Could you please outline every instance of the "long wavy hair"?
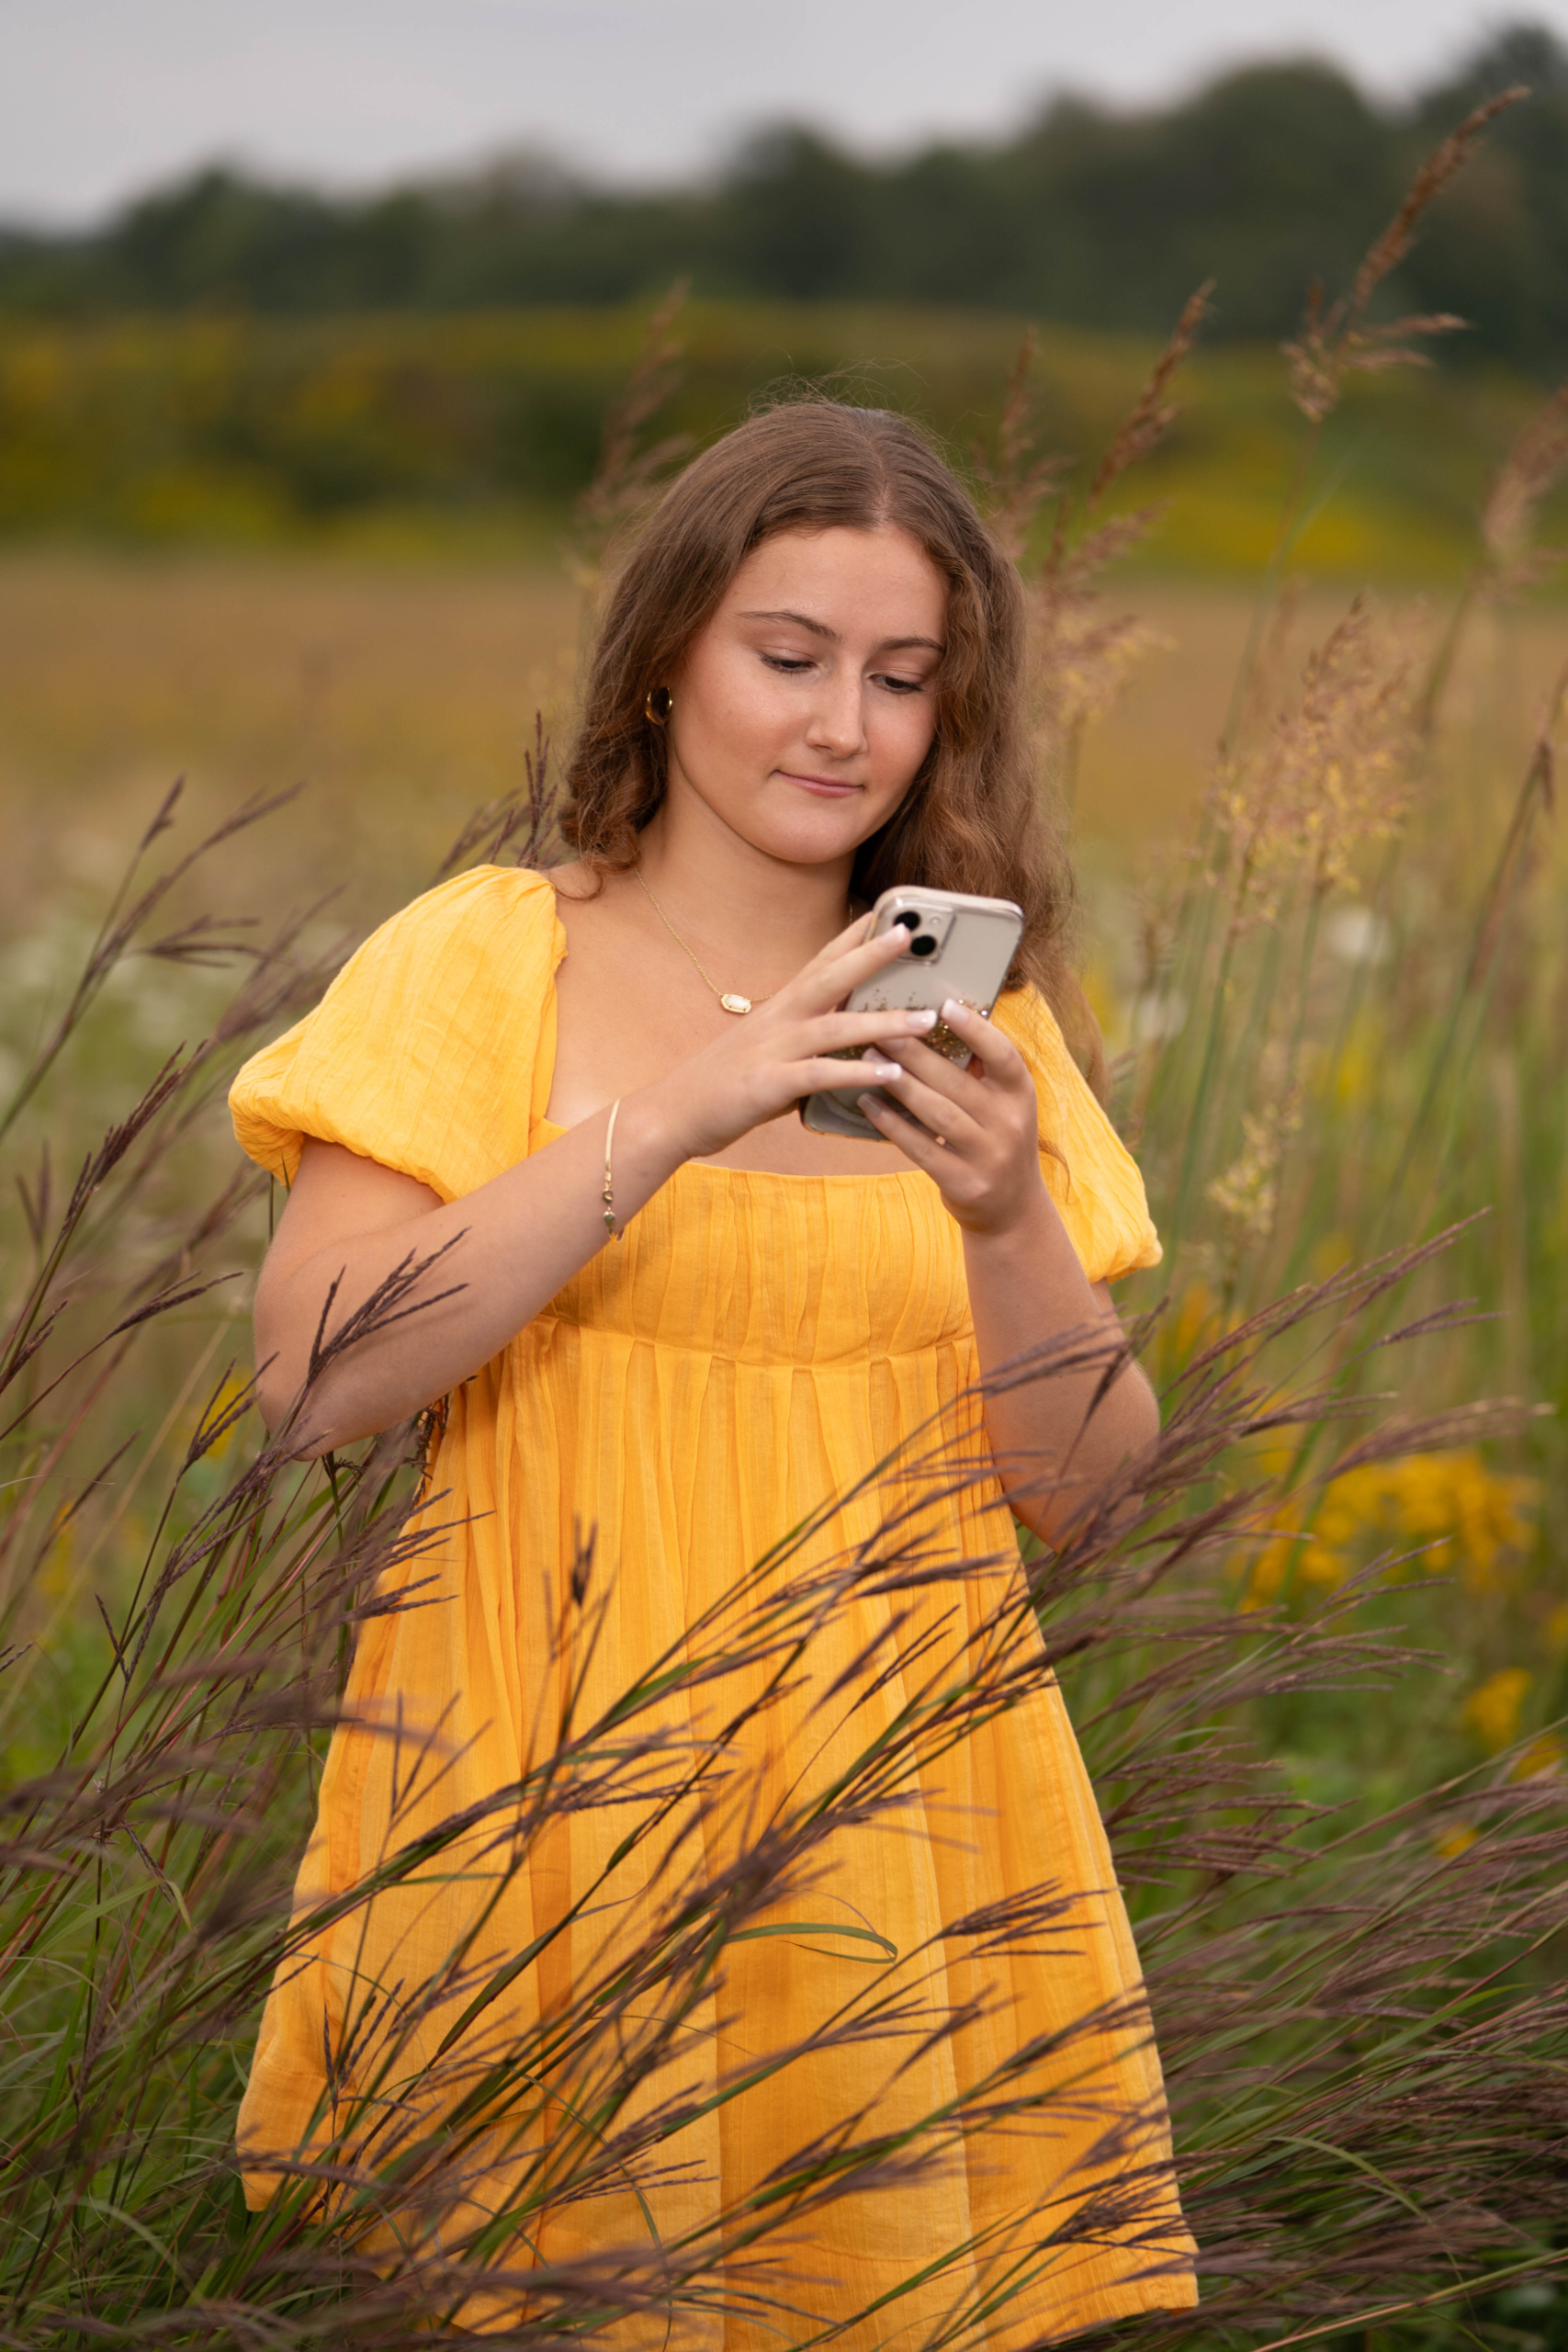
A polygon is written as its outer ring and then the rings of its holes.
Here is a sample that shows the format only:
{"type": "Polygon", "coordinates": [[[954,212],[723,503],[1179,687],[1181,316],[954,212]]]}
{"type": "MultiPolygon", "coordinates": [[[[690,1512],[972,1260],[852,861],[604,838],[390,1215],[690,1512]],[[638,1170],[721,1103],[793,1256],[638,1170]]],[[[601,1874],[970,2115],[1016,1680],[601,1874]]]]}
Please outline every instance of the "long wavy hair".
{"type": "Polygon", "coordinates": [[[919,543],[947,585],[946,650],[936,675],[937,716],[933,743],[898,810],[856,854],[851,891],[868,903],[892,885],[937,887],[1016,900],[1026,921],[1008,987],[1036,986],[1051,1004],[1093,1082],[1104,1070],[1097,1027],[1066,962],[1066,933],[1075,898],[1070,863],[1044,811],[1023,717],[1025,621],[1021,580],[953,473],[914,424],[898,415],[815,398],[773,407],[741,424],[693,460],[668,489],[631,550],[608,597],[588,674],[581,727],[564,782],[563,838],[600,875],[636,867],[641,835],[667,789],[665,734],[644,715],[649,691],[671,681],[750,552],[781,531],[896,526],[919,543]]]}

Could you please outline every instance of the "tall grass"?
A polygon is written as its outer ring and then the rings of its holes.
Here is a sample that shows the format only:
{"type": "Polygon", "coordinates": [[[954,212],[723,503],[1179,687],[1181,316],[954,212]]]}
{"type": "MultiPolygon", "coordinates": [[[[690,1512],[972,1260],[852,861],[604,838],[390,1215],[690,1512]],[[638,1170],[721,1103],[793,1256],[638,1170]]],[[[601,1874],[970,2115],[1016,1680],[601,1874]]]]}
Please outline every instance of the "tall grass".
{"type": "MultiPolygon", "coordinates": [[[[722,2056],[726,1990],[760,1939],[827,1937],[811,1896],[835,1837],[897,1826],[903,1791],[978,1722],[1062,1678],[1097,1783],[1141,1945],[1204,2287],[1202,2310],[1143,2324],[1161,2342],[1273,2344],[1345,2333],[1513,2345],[1562,2335],[1568,1826],[1560,1732],[1568,1606],[1551,1532],[1567,1496],[1554,1403],[1568,1401],[1561,1022],[1568,993],[1549,843],[1554,706],[1510,786],[1450,695],[1455,632],[1400,642],[1361,605],[1304,651],[1272,578],[1198,833],[1090,969],[1110,1027],[1117,1112],[1143,1158],[1169,1256],[1132,1303],[1134,1335],[1166,1394],[1160,1442],[940,1667],[898,1640],[814,1700],[816,1724],[842,1727],[894,1662],[917,1695],[886,1734],[757,1829],[747,1765],[849,1597],[914,1590],[922,1498],[978,1475],[944,1428],[910,1431],[876,1539],[824,1563],[811,1529],[784,1531],[682,1646],[604,1695],[587,1669],[615,1564],[585,1546],[561,1599],[562,1703],[515,1785],[448,1816],[422,1793],[371,1874],[329,1906],[344,1919],[462,1871],[482,1922],[570,1816],[590,1806],[621,1826],[605,1877],[574,1909],[570,1994],[544,2014],[513,1999],[532,1949],[483,1963],[471,1933],[423,1978],[352,2007],[313,2144],[247,2218],[231,2138],[262,1995],[325,1921],[287,1899],[357,1624],[421,1598],[434,1498],[414,1517],[428,1433],[410,1427],[316,1466],[265,1442],[249,1397],[243,1276],[265,1238],[265,1183],[234,1165],[220,1096],[242,1056],[314,998],[344,946],[308,908],[265,939],[209,918],[198,897],[202,846],[142,879],[179,815],[170,797],[73,970],[51,966],[47,920],[5,1008],[20,1077],[6,1114],[8,1316],[0,1368],[4,1770],[0,1899],[0,2339],[17,2346],[412,2345],[442,2320],[530,2345],[547,2335],[716,2342],[717,2319],[804,2343],[795,2248],[832,2208],[922,2188],[1002,2133],[1039,2149],[1038,2276],[1105,2229],[1145,2231],[1158,2266],[1162,2196],[1122,2127],[1076,2176],[1049,2160],[1054,2126],[1082,2110],[1096,2037],[1143,2031],[1140,2013],[1089,2018],[891,2133],[853,2117],[730,2206],[697,2196],[715,2107],[863,2046],[954,2037],[922,1989],[922,1953],[894,1951],[869,1920],[852,1991],[807,2043],[722,2056]],[[613,1897],[626,1873],[657,1890],[649,1932],[617,1937],[613,1897]],[[577,2249],[530,2260],[541,2218],[578,2215],[577,2249]],[[150,1046],[137,1021],[156,972],[167,1036],[150,1046]],[[501,2167],[504,2210],[464,2202],[501,2167]],[[675,1736],[676,1702],[711,1735],[675,1736]]],[[[1168,422],[1174,347],[1087,489],[1040,458],[1025,360],[986,471],[1037,586],[1043,755],[1060,788],[1140,641],[1103,603],[1103,573],[1132,535],[1099,501],[1168,422]]],[[[982,1968],[1050,1948],[1079,1890],[1045,1886],[942,1930],[982,1968]]],[[[479,812],[448,862],[538,855],[551,819],[542,737],[519,796],[479,812]]],[[[1032,2283],[969,2251],[920,2342],[977,2341],[1032,2283]]],[[[1513,564],[1558,447],[1542,427],[1495,494],[1513,564]]],[[[649,475],[628,444],[584,526],[594,531],[649,475]]],[[[1083,1341],[1023,1359],[998,1377],[1047,1381],[1081,1365],[1083,1341]]],[[[1485,541],[1457,629],[1510,584],[1485,541]]],[[[326,1347],[401,1305],[405,1276],[326,1347]]],[[[441,1767],[429,1746],[405,1758],[412,1783],[441,1767]]],[[[896,2334],[897,2297],[855,2339],[896,2334]]]]}

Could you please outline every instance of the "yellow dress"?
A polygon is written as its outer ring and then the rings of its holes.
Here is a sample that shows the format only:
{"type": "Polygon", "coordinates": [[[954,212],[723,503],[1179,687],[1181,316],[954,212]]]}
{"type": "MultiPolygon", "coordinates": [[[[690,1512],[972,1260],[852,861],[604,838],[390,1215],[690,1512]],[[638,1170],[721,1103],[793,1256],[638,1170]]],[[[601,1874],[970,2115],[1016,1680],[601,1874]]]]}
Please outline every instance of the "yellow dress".
{"type": "MultiPolygon", "coordinates": [[[[297,1915],[349,1888],[435,1826],[477,1807],[463,1838],[321,1931],[277,1973],[239,2126],[254,2204],[273,2194],[280,2162],[319,2152],[353,2101],[429,2095],[446,2113],[511,2045],[532,2052],[514,2087],[528,2106],[543,2028],[670,1926],[661,1905],[716,1879],[772,1827],[796,1837],[790,1876],[705,1978],[690,1959],[621,2004],[611,2038],[623,2054],[679,1984],[631,2099],[584,2113],[605,2083],[605,2030],[559,2065],[517,2143],[478,2133],[436,2237],[451,2245],[533,2182],[524,2236],[498,2262],[551,2267],[615,2247],[689,2249],[720,2229],[731,2293],[683,2308],[683,2332],[727,2352],[820,2341],[911,2349],[931,2340],[1010,2346],[1196,2299],[1136,1955],[1083,1759],[1020,1595],[1016,1549],[970,1387],[978,1372],[958,1232],[924,1174],[786,1176],[690,1163],[448,1405],[422,1510],[426,1549],[386,1576],[413,1604],[365,1621],[298,1888],[297,1915]],[[597,1802],[603,1739],[571,1799],[518,1830],[557,1747],[662,1659],[685,1668],[629,1724],[597,1802]],[[624,2132],[661,2105],[668,2129],[584,2196],[538,2194],[540,2135],[624,2132]],[[880,2150],[885,2173],[836,2200],[791,2190],[792,2158],[852,2145],[880,2150]],[[954,1736],[952,1693],[978,1656],[993,1679],[1024,1656],[1021,1698],[977,1709],[954,1736]],[[798,1840],[832,1789],[840,1807],[815,1846],[798,1840]],[[703,1793],[660,1798],[701,1757],[703,1793]],[[410,1990],[439,1975],[463,1958],[419,2014],[410,1990]]],[[[418,899],[367,942],[313,1013],[246,1065],[231,1097],[237,1136],[252,1158],[288,1182],[307,1135],[336,1142],[457,1199],[550,1141],[556,969],[567,947],[545,876],[481,867],[418,899]]],[[[1140,1180],[1035,995],[1021,993],[997,1009],[1037,1077],[1048,1182],[1091,1281],[1158,1260],[1140,1180]]]]}

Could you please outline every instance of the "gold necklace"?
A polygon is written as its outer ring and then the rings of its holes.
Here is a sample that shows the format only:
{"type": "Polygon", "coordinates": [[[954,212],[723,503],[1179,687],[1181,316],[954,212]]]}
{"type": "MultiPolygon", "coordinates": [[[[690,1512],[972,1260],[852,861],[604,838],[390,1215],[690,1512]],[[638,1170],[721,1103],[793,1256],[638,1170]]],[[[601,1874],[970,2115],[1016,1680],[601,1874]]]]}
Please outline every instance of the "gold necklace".
{"type": "Polygon", "coordinates": [[[769,1001],[772,995],[754,999],[736,991],[723,991],[705,971],[693,950],[670,921],[637,867],[633,867],[632,871],[660,919],[727,1012],[738,1015],[748,1013],[755,1004],[769,1001]]]}

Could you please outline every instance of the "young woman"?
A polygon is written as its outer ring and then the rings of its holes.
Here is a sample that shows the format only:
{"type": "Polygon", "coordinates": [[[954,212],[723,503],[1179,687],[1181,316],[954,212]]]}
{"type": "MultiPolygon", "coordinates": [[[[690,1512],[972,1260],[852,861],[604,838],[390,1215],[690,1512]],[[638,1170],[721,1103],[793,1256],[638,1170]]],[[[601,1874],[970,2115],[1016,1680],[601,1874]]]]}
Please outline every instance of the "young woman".
{"type": "MultiPolygon", "coordinates": [[[[860,1670],[856,1743],[893,1722],[1019,1585],[1008,1507],[1047,1541],[1157,1429],[1154,1397],[1133,1365],[1088,1412],[1102,1368],[983,1391],[986,1374],[1067,1334],[1118,1333],[1108,1283],[1159,1255],[1138,1176],[1062,1041],[1064,895],[1022,744],[1021,585],[959,484],[911,425],[891,415],[810,401],[754,418],[693,462],[662,500],[608,602],[566,789],[570,864],[546,874],[482,867],[433,891],[376,933],[309,1018],[250,1063],[232,1094],[241,1142],[290,1188],[255,1302],[263,1409],[303,1455],[349,1443],[445,1400],[413,1605],[365,1623],[299,1890],[303,1908],[353,1886],[422,1831],[522,1781],[564,1705],[563,1610],[591,1540],[602,1613],[580,1686],[596,1704],[670,1655],[788,1532],[810,1525],[807,1564],[863,1556],[886,1512],[901,1446],[939,1426],[971,1466],[919,1500],[920,1572],[901,1591],[846,1586],[793,1686],[759,1714],[686,1694],[693,1739],[736,1719],[750,1811],[832,1766],[821,1695],[860,1670]],[[932,1017],[837,1009],[908,945],[907,933],[869,939],[864,910],[895,882],[1015,899],[1028,920],[996,1017],[942,1009],[977,1059],[962,1072],[921,1041],[932,1017]],[[803,1096],[843,1081],[846,1046],[898,1108],[865,1100],[881,1141],[820,1136],[796,1115],[803,1096]],[[305,1384],[313,1342],[398,1272],[425,1264],[410,1304],[305,1384]]],[[[882,1948],[920,1956],[919,2018],[712,2098],[654,2186],[534,2216],[526,2257],[546,2266],[649,2233],[683,2243],[809,2147],[953,2113],[974,2085],[1011,2086],[1011,2125],[917,2185],[816,2204],[794,2233],[776,2303],[714,2319],[714,2343],[919,2343],[963,2320],[964,2341],[1022,2342],[1194,2299],[1134,1950],[1080,1757],[1054,1683],[1042,1672],[1024,1704],[986,1712],[931,1771],[908,1771],[897,1813],[831,1840],[801,1917],[868,1921],[882,1948]],[[995,1920],[1054,1892],[1067,1908],[1010,1945],[995,1920]]],[[[614,1930],[634,1940],[660,1889],[626,1883],[616,1809],[586,1805],[531,1848],[475,1923],[474,1867],[376,1896],[281,1973],[265,2018],[240,2130],[257,2203],[286,2160],[325,2143],[338,2100],[371,2078],[372,2010],[468,1937],[474,1972],[526,1952],[486,2031],[565,2007],[591,1952],[581,1893],[613,1883],[614,1930]]],[[[691,2080],[722,2083],[741,2019],[747,2053],[796,2047],[864,1983],[865,1953],[819,1932],[733,1945],[691,2080]]],[[[448,2242],[506,2203],[506,2165],[472,2177],[448,2242]]]]}

